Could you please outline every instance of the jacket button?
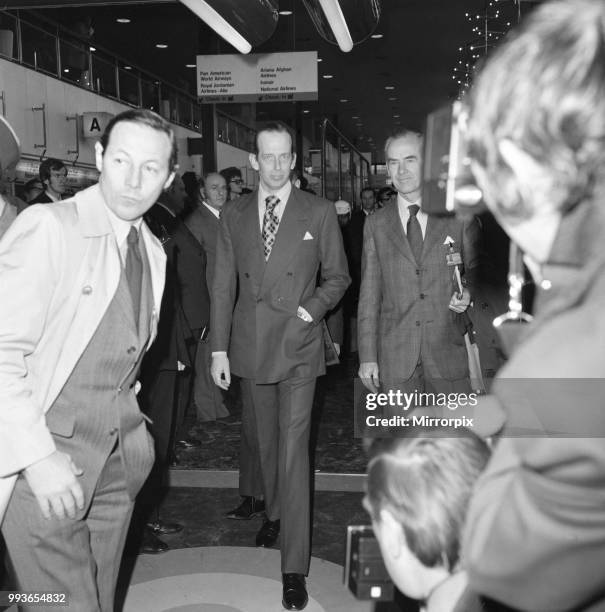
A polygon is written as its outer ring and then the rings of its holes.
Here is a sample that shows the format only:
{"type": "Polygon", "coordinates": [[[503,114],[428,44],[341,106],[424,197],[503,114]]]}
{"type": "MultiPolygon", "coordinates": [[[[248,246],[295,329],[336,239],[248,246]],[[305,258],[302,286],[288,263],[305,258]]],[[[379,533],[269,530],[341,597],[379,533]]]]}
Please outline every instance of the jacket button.
{"type": "Polygon", "coordinates": [[[134,353],[136,351],[136,347],[135,346],[131,346],[127,349],[127,353],[130,354],[134,353]]]}
{"type": "Polygon", "coordinates": [[[421,322],[420,321],[416,321],[415,324],[416,326],[420,326],[421,324],[421,322]]]}
{"type": "Polygon", "coordinates": [[[256,302],[258,303],[262,302],[262,298],[258,297],[257,299],[256,297],[256,302]]]}
{"type": "Polygon", "coordinates": [[[418,269],[415,270],[416,275],[420,275],[420,270],[418,269]]]}
{"type": "Polygon", "coordinates": [[[90,295],[92,292],[92,287],[89,285],[87,285],[83,287],[82,292],[85,295],[90,295]]]}
{"type": "Polygon", "coordinates": [[[421,298],[419,299],[425,299],[425,294],[423,293],[421,293],[419,297],[421,298]]]}
{"type": "Polygon", "coordinates": [[[249,278],[249,273],[245,272],[247,273],[244,273],[244,276],[247,278],[249,278]]]}
{"type": "Polygon", "coordinates": [[[115,428],[110,429],[109,434],[111,436],[113,436],[117,434],[118,433],[118,429],[114,427],[115,428]]]}

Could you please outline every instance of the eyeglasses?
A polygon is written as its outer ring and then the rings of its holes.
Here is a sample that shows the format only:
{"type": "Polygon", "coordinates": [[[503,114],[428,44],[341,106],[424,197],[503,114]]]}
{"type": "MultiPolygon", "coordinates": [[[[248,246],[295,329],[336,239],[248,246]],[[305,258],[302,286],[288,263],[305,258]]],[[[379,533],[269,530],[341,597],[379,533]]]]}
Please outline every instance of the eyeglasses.
{"type": "Polygon", "coordinates": [[[244,181],[240,178],[233,178],[229,181],[232,183],[239,184],[239,185],[243,184],[244,181]]]}

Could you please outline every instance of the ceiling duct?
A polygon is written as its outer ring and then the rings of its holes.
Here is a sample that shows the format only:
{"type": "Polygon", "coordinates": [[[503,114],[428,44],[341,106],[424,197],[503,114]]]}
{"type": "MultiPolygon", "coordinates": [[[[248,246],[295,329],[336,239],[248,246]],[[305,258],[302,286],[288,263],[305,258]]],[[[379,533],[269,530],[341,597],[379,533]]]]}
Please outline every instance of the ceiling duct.
{"type": "Polygon", "coordinates": [[[249,53],[253,47],[258,46],[270,38],[275,30],[278,19],[278,0],[227,0],[178,0],[200,18],[220,36],[242,53],[249,53]]]}
{"type": "Polygon", "coordinates": [[[326,41],[339,46],[342,51],[347,52],[351,50],[354,45],[364,41],[373,33],[378,24],[381,12],[381,0],[302,0],[318,32],[326,41]]]}

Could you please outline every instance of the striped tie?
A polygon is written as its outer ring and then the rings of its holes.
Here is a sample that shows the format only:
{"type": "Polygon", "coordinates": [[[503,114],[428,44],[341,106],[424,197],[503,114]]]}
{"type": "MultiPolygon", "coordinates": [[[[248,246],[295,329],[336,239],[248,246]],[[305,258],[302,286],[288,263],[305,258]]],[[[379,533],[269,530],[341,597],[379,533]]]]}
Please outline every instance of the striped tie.
{"type": "Polygon", "coordinates": [[[274,245],[280,220],[274,212],[275,208],[280,201],[274,194],[265,198],[266,208],[263,220],[263,224],[262,235],[265,260],[267,261],[274,245]]]}

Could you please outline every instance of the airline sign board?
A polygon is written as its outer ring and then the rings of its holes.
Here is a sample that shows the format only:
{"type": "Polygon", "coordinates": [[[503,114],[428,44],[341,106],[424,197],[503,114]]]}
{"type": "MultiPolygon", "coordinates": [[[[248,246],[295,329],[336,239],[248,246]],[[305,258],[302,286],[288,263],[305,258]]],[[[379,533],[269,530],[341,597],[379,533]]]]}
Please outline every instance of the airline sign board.
{"type": "Polygon", "coordinates": [[[197,74],[198,96],[201,103],[231,103],[318,100],[318,87],[317,52],[296,52],[246,55],[197,55],[197,74]]]}

